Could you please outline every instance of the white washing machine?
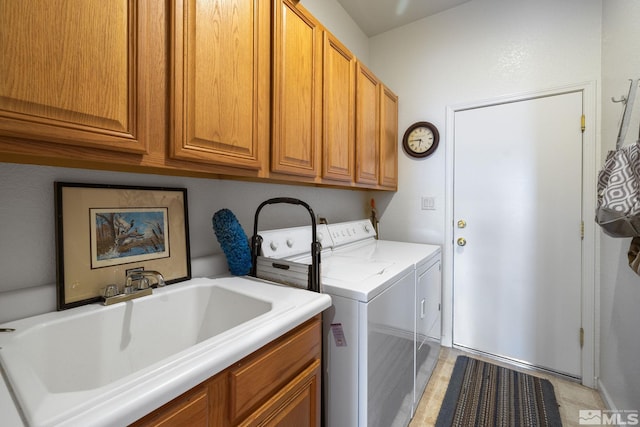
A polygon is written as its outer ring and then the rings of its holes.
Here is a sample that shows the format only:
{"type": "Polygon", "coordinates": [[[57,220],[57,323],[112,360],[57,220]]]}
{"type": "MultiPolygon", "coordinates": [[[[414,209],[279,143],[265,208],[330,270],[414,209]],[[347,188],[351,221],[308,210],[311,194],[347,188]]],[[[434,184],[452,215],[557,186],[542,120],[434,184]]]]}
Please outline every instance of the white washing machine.
{"type": "MultiPolygon", "coordinates": [[[[426,301],[416,303],[417,268],[432,267],[440,262],[440,249],[436,246],[376,240],[373,228],[368,220],[317,226],[318,239],[323,247],[320,267],[321,291],[332,296],[332,307],[324,312],[324,405],[326,425],[330,427],[355,426],[407,426],[412,416],[416,400],[425,388],[415,380],[425,377],[424,386],[434,366],[427,372],[425,361],[438,359],[433,344],[423,345],[420,337],[426,329],[421,327],[416,320],[416,312],[426,318],[428,309],[426,301]]],[[[263,239],[261,277],[271,280],[306,287],[311,231],[310,226],[259,232],[263,239]]]]}
{"type": "Polygon", "coordinates": [[[399,263],[408,263],[413,265],[415,277],[415,312],[416,332],[414,377],[415,375],[412,417],[437,362],[440,349],[441,331],[441,248],[436,245],[381,240],[377,240],[375,230],[368,219],[329,225],[328,227],[334,246],[334,253],[344,257],[387,260],[399,263]]]}

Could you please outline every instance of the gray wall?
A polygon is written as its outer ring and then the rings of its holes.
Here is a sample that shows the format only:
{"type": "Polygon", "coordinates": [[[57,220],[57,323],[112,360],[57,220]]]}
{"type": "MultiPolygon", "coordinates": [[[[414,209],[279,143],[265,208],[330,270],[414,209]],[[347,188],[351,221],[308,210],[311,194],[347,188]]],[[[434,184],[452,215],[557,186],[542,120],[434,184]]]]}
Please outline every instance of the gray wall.
{"type": "MultiPolygon", "coordinates": [[[[601,241],[600,312],[600,385],[605,398],[618,410],[640,410],[640,277],[628,267],[627,255],[630,239],[615,239],[602,234],[601,241]]],[[[614,149],[622,113],[622,104],[612,103],[611,97],[619,98],[627,93],[630,79],[640,79],[640,2],[633,0],[604,0],[603,5],[602,72],[602,144],[603,159],[606,152],[614,149]]],[[[624,144],[633,143],[638,137],[638,127],[640,123],[640,96],[637,96],[633,112],[633,119],[624,144]]]]}
{"type": "MultiPolygon", "coordinates": [[[[367,193],[362,191],[316,188],[312,187],[150,175],[0,163],[0,269],[2,276],[0,283],[0,322],[55,310],[55,274],[54,181],[177,187],[187,187],[191,251],[192,259],[222,253],[212,228],[211,217],[219,209],[228,208],[235,214],[248,237],[252,234],[255,210],[262,201],[272,197],[296,197],[309,203],[315,213],[335,222],[366,217],[367,193]]],[[[260,217],[260,229],[287,227],[308,224],[310,220],[305,210],[295,206],[284,205],[266,207],[260,217]]]]}

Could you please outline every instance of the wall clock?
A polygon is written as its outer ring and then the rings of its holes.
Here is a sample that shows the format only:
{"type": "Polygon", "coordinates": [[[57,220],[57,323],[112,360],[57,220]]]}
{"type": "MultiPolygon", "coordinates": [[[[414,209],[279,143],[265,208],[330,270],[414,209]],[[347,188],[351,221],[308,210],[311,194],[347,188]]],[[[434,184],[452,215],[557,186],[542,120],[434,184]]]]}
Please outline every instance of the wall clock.
{"type": "Polygon", "coordinates": [[[420,121],[422,122],[417,122],[408,127],[403,136],[403,147],[405,151],[409,156],[417,158],[423,158],[429,156],[437,149],[439,141],[439,133],[436,127],[431,122],[420,121]]]}

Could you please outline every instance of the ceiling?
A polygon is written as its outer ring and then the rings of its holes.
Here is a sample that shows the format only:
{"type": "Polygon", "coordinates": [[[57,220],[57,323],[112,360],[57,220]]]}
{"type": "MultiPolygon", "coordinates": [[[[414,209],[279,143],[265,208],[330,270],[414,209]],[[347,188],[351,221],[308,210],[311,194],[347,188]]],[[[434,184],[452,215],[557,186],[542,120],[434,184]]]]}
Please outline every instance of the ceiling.
{"type": "Polygon", "coordinates": [[[471,0],[337,0],[367,36],[371,37],[389,30],[446,10],[467,2],[471,0]]]}

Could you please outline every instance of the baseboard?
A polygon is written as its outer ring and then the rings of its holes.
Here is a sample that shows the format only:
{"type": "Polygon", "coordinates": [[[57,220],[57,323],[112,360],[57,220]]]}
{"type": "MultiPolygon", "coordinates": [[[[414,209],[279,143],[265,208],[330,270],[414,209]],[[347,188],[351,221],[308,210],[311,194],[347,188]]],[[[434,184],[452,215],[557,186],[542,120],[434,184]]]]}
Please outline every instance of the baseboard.
{"type": "Polygon", "coordinates": [[[613,402],[606,388],[602,382],[600,378],[598,378],[597,383],[597,390],[599,393],[604,404],[605,404],[606,408],[612,411],[617,411],[618,409],[613,402]]]}

